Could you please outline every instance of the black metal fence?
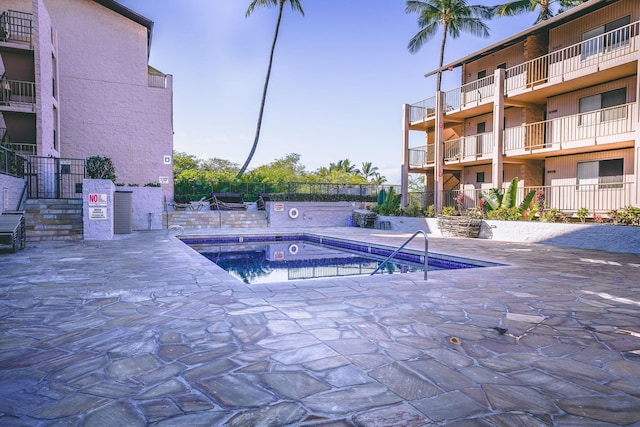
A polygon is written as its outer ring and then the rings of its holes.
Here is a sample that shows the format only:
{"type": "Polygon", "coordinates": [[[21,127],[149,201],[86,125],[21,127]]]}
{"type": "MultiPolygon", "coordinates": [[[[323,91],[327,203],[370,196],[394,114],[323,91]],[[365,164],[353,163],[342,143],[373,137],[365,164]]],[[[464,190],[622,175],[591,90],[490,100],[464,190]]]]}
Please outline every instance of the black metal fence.
{"type": "Polygon", "coordinates": [[[86,163],[84,159],[55,158],[49,157],[37,157],[33,156],[28,159],[25,170],[25,177],[27,181],[28,194],[29,198],[82,199],[82,184],[83,180],[86,176],[86,163]]]}
{"type": "Polygon", "coordinates": [[[25,173],[25,164],[27,160],[26,158],[0,145],[0,173],[20,178],[23,178],[25,173]]]}
{"type": "Polygon", "coordinates": [[[293,182],[280,184],[235,182],[223,182],[212,184],[203,184],[199,182],[191,182],[187,183],[176,183],[174,189],[175,193],[174,198],[176,202],[184,203],[210,197],[211,193],[229,193],[244,194],[244,201],[255,201],[262,194],[269,194],[272,200],[297,201],[377,201],[378,193],[383,189],[388,190],[393,187],[396,193],[400,191],[399,186],[384,186],[371,184],[316,183],[302,182],[293,182]]]}

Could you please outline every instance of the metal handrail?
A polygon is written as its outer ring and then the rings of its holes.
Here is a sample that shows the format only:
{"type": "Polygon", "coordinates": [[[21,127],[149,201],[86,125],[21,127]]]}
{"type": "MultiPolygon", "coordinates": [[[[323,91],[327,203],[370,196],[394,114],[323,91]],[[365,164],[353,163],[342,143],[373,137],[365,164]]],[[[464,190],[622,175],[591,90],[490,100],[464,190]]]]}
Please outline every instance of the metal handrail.
{"type": "Polygon", "coordinates": [[[382,262],[371,274],[372,275],[376,274],[381,268],[385,265],[401,250],[414,238],[419,234],[422,234],[424,237],[425,246],[424,267],[424,280],[427,280],[428,262],[428,241],[426,232],[422,230],[418,230],[397,249],[382,262]]]}

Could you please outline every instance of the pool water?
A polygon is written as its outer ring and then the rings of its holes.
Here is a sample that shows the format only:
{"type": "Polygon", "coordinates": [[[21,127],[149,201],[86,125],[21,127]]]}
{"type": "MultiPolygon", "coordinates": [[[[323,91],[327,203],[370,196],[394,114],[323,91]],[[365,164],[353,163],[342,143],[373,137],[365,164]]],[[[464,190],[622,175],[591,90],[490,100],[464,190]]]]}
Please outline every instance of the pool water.
{"type": "MultiPolygon", "coordinates": [[[[370,275],[393,250],[386,248],[373,247],[357,243],[323,239],[322,241],[309,236],[278,236],[267,241],[265,235],[258,238],[244,237],[226,238],[184,239],[182,240],[214,263],[245,283],[249,284],[281,282],[295,280],[364,275],[370,275]]],[[[398,256],[384,266],[378,274],[398,274],[424,271],[424,255],[402,251],[398,256]]],[[[435,258],[430,255],[428,266],[429,271],[458,268],[471,268],[481,266],[462,262],[435,258]]]]}

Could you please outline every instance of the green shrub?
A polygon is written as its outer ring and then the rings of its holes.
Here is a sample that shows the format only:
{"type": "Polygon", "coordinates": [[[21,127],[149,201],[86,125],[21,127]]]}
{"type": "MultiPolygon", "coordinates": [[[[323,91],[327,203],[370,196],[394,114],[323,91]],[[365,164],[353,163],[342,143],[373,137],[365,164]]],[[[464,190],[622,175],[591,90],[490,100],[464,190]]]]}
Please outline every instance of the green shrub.
{"type": "Polygon", "coordinates": [[[426,217],[432,218],[435,217],[435,206],[433,205],[431,205],[427,207],[426,212],[426,217]]]}
{"type": "Polygon", "coordinates": [[[543,212],[541,216],[541,221],[546,222],[567,222],[568,216],[557,208],[551,208],[553,209],[548,209],[543,212]]]}
{"type": "Polygon", "coordinates": [[[442,215],[447,216],[451,216],[455,215],[456,211],[456,208],[451,206],[444,206],[442,209],[442,215]]]}
{"type": "Polygon", "coordinates": [[[107,179],[113,181],[115,184],[116,176],[115,171],[115,167],[111,159],[107,157],[99,156],[93,156],[86,159],[86,164],[87,174],[90,179],[107,179]]]}
{"type": "Polygon", "coordinates": [[[587,222],[586,221],[587,215],[588,217],[589,212],[588,208],[582,207],[583,208],[579,208],[576,215],[580,220],[583,223],[587,222]]]}
{"type": "Polygon", "coordinates": [[[146,187],[161,187],[161,184],[157,182],[150,182],[143,185],[146,187]]]}
{"type": "Polygon", "coordinates": [[[420,206],[416,204],[410,204],[410,205],[402,209],[401,209],[400,213],[402,216],[413,217],[425,217],[426,213],[424,209],[420,206]]]}
{"type": "Polygon", "coordinates": [[[517,207],[508,208],[506,207],[501,207],[496,209],[490,210],[487,214],[488,219],[493,219],[509,221],[516,221],[522,219],[522,215],[517,207]]]}
{"type": "Polygon", "coordinates": [[[608,213],[611,218],[613,223],[623,225],[640,226],[640,208],[629,206],[622,209],[609,211],[608,213]]]}

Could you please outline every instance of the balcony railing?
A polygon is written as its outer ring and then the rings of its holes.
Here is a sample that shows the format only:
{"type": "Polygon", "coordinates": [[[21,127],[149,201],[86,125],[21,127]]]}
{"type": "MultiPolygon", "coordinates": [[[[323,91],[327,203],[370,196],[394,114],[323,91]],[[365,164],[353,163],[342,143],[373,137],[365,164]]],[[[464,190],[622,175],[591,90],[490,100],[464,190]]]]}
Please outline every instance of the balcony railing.
{"type": "Polygon", "coordinates": [[[426,121],[431,118],[435,118],[436,104],[436,97],[432,97],[423,100],[417,103],[410,105],[410,116],[409,120],[410,124],[418,123],[426,121]]]}
{"type": "Polygon", "coordinates": [[[13,105],[17,104],[24,105],[29,105],[32,109],[34,106],[36,101],[35,94],[35,83],[15,80],[2,79],[0,82],[0,105],[13,105]]]}
{"type": "Polygon", "coordinates": [[[458,111],[469,107],[478,105],[492,100],[495,93],[494,74],[486,77],[479,79],[444,93],[444,107],[446,112],[458,111]]]}
{"type": "Polygon", "coordinates": [[[413,168],[421,168],[431,164],[435,164],[435,144],[431,144],[429,145],[411,148],[409,150],[409,166],[413,168]]]}
{"type": "Polygon", "coordinates": [[[622,105],[535,123],[504,129],[504,155],[513,155],[519,152],[526,153],[542,150],[547,151],[604,144],[619,141],[621,135],[629,133],[629,138],[633,138],[631,134],[634,130],[633,119],[635,112],[635,103],[631,103],[622,105]],[[610,142],[608,137],[612,137],[610,142]]]}
{"type": "MultiPolygon", "coordinates": [[[[539,192],[544,191],[546,209],[557,209],[566,213],[575,213],[581,208],[587,208],[591,214],[602,214],[614,209],[619,209],[631,205],[633,182],[622,182],[613,184],[577,184],[519,187],[517,193],[516,206],[521,203],[525,195],[532,191],[539,192]]],[[[483,190],[475,189],[466,189],[464,190],[453,190],[445,194],[445,205],[457,207],[456,200],[460,192],[464,193],[463,207],[467,210],[479,206],[480,194],[483,190]]]]}
{"type": "Polygon", "coordinates": [[[598,36],[507,69],[506,76],[505,90],[509,94],[525,89],[530,89],[540,84],[561,82],[582,75],[585,71],[593,72],[598,71],[603,64],[615,64],[618,59],[627,57],[631,60],[637,59],[633,54],[638,51],[638,39],[640,22],[633,23],[598,36]]]}
{"type": "Polygon", "coordinates": [[[448,163],[455,162],[463,162],[476,160],[483,157],[490,156],[493,151],[495,145],[493,131],[479,134],[467,136],[452,140],[445,141],[444,148],[444,161],[448,163]]]}
{"type": "Polygon", "coordinates": [[[18,154],[13,152],[7,148],[0,145],[0,173],[21,178],[24,177],[25,170],[25,166],[26,158],[18,154]]]}
{"type": "Polygon", "coordinates": [[[148,74],[148,85],[149,87],[160,88],[167,88],[167,75],[159,72],[154,72],[150,71],[148,74]]]}
{"type": "Polygon", "coordinates": [[[32,47],[32,35],[33,31],[32,16],[30,13],[21,12],[9,10],[0,14],[0,42],[14,42],[26,44],[32,47]]]}

